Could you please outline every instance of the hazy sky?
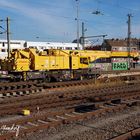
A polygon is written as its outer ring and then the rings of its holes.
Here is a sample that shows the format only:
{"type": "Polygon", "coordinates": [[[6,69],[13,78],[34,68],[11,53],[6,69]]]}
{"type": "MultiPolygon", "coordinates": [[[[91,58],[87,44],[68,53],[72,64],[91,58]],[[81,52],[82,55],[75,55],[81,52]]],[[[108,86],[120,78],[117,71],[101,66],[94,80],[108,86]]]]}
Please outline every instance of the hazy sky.
{"type": "MultiPolygon", "coordinates": [[[[75,18],[76,18],[76,0],[0,0],[0,19],[6,19],[7,16],[11,19],[10,23],[11,35],[11,39],[16,39],[36,41],[55,41],[70,42],[77,37],[76,36],[77,27],[75,18]]],[[[140,0],[79,0],[79,9],[80,35],[81,33],[81,23],[84,22],[85,24],[85,28],[88,30],[85,32],[86,36],[93,35],[107,34],[109,36],[106,38],[125,38],[127,35],[127,14],[131,12],[133,16],[132,19],[132,37],[140,37],[140,0]],[[97,15],[91,13],[98,10],[104,15],[97,15]]],[[[0,22],[1,26],[6,29],[6,22],[0,22]]],[[[6,34],[2,34],[0,38],[5,38],[6,34]]],[[[1,28],[0,31],[4,31],[1,28]]]]}

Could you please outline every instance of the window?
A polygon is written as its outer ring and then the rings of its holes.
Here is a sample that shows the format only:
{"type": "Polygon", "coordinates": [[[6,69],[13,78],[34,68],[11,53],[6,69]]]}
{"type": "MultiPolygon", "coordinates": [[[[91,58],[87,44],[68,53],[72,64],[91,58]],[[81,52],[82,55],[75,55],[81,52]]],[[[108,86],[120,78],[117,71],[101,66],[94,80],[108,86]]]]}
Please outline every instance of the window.
{"type": "Polygon", "coordinates": [[[38,47],[43,50],[47,47],[44,46],[40,46],[38,47]]]}
{"type": "Polygon", "coordinates": [[[132,48],[132,51],[135,51],[136,49],[137,48],[132,48]]]}
{"type": "Polygon", "coordinates": [[[6,49],[2,49],[1,52],[6,52],[6,49]]]}
{"type": "Polygon", "coordinates": [[[61,49],[62,51],[62,47],[57,47],[57,49],[61,49]]]}
{"type": "Polygon", "coordinates": [[[25,42],[24,45],[25,48],[27,48],[27,42],[25,42]]]}
{"type": "Polygon", "coordinates": [[[18,45],[22,43],[19,42],[10,42],[10,44],[15,44],[13,45],[17,44],[18,44],[18,45]]]}
{"type": "Polygon", "coordinates": [[[117,48],[112,48],[112,51],[117,51],[117,48]]]}
{"type": "Polygon", "coordinates": [[[88,58],[80,58],[80,63],[84,64],[88,64],[88,58]]]}
{"type": "Polygon", "coordinates": [[[72,47],[65,47],[66,50],[72,50],[72,47]]]}
{"type": "Polygon", "coordinates": [[[2,44],[3,48],[5,45],[4,41],[2,44]]]}
{"type": "Polygon", "coordinates": [[[37,48],[37,46],[29,46],[29,48],[37,48]]]}

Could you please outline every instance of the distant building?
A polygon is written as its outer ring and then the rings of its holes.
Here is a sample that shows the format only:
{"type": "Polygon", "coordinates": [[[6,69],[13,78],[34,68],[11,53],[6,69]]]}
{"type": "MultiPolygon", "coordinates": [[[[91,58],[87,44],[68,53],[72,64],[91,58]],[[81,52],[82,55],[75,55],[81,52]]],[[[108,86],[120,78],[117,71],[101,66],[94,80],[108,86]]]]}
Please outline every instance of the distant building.
{"type": "MultiPolygon", "coordinates": [[[[105,39],[102,45],[101,50],[112,51],[129,51],[128,44],[128,40],[126,39],[105,39]]],[[[132,40],[131,38],[130,45],[130,49],[131,53],[133,51],[139,51],[140,49],[140,39],[133,38],[132,40]]],[[[129,58],[112,58],[111,61],[114,62],[129,62],[129,58]]],[[[133,58],[130,58],[130,61],[133,62],[133,58]]]]}
{"type": "MultiPolygon", "coordinates": [[[[127,39],[105,39],[102,45],[102,49],[101,47],[102,50],[115,51],[128,51],[129,50],[128,46],[128,42],[127,39]]],[[[136,51],[140,50],[140,39],[139,39],[133,38],[135,39],[131,39],[130,44],[130,51],[136,51]]]]}

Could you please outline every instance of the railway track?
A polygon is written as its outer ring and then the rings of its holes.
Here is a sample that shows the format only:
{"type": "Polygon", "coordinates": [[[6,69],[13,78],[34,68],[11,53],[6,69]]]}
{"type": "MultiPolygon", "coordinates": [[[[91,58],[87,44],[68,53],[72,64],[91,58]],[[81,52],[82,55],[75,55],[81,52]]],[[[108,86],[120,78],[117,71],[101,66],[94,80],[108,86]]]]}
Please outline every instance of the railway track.
{"type": "Polygon", "coordinates": [[[134,80],[139,80],[140,78],[139,79],[140,72],[137,70],[133,71],[133,70],[129,71],[118,71],[112,72],[113,71],[103,72],[100,73],[104,76],[103,77],[96,80],[94,79],[78,81],[69,81],[63,82],[47,83],[41,82],[43,81],[37,82],[20,82],[4,83],[0,83],[0,98],[4,98],[9,97],[28,95],[29,94],[42,92],[44,88],[45,89],[57,89],[69,87],[83,86],[88,85],[95,85],[95,82],[99,83],[101,84],[105,83],[107,84],[108,82],[117,81],[134,80]],[[114,74],[117,76],[112,76],[112,74],[114,74]],[[128,75],[125,74],[127,73],[128,75]],[[120,74],[122,75],[119,75],[120,74]]]}
{"type": "Polygon", "coordinates": [[[58,82],[51,83],[39,82],[20,82],[4,83],[0,83],[0,98],[12,97],[16,96],[15,97],[28,95],[34,93],[42,92],[44,90],[42,89],[47,89],[51,90],[52,89],[56,89],[54,90],[63,88],[72,87],[82,86],[93,85],[91,86],[95,85],[95,84],[94,80],[84,80],[80,81],[80,80],[78,81],[74,81],[58,82]]]}
{"type": "Polygon", "coordinates": [[[11,132],[4,130],[6,131],[0,131],[0,140],[7,140],[15,137],[16,133],[19,137],[35,131],[46,129],[52,127],[56,127],[63,124],[67,124],[77,122],[83,120],[89,119],[95,116],[99,116],[105,114],[109,112],[116,112],[140,103],[140,81],[132,81],[124,82],[116,84],[112,84],[110,83],[105,85],[103,84],[96,87],[94,80],[85,80],[83,81],[79,81],[54,83],[50,83],[44,84],[32,82],[28,84],[24,83],[16,83],[12,84],[7,87],[5,87],[9,85],[3,85],[4,88],[0,89],[0,94],[4,91],[8,93],[8,96],[4,95],[0,101],[0,116],[5,118],[5,115],[13,115],[21,113],[22,109],[27,109],[31,110],[31,116],[21,117],[20,120],[12,120],[0,122],[0,128],[4,128],[5,126],[10,127],[15,126],[21,128],[18,135],[15,131],[11,132]],[[32,92],[25,92],[29,90],[34,91],[38,89],[39,94],[29,94],[32,92]],[[13,95],[9,92],[17,92],[17,93],[13,95]],[[56,111],[59,109],[61,111],[56,111]],[[18,92],[21,92],[20,95],[18,92]],[[36,109],[39,108],[39,110],[36,109]]]}
{"type": "Polygon", "coordinates": [[[82,85],[90,85],[95,83],[93,79],[89,79],[91,80],[81,80],[71,81],[61,82],[47,83],[42,83],[42,82],[37,84],[37,86],[43,86],[43,87],[48,89],[53,88],[69,87],[73,86],[82,85]]]}
{"type": "Polygon", "coordinates": [[[0,137],[1,140],[9,139],[12,137],[25,135],[25,134],[33,132],[40,130],[47,129],[51,127],[56,127],[62,124],[66,124],[73,123],[78,121],[85,120],[92,118],[92,117],[101,115],[107,113],[116,112],[124,109],[127,108],[127,104],[123,103],[111,103],[111,102],[107,104],[105,103],[98,104],[98,106],[94,106],[92,105],[86,107],[80,107],[77,109],[78,108],[65,109],[58,112],[39,113],[35,115],[22,118],[15,120],[8,122],[10,121],[0,123],[0,127],[3,128],[3,126],[12,127],[13,123],[15,126],[19,126],[20,129],[17,134],[17,131],[13,132],[2,131],[0,137]]]}
{"type": "Polygon", "coordinates": [[[101,75],[100,78],[107,77],[105,76],[112,77],[129,77],[130,75],[130,78],[133,78],[133,76],[137,76],[139,79],[140,74],[140,71],[137,69],[138,70],[134,69],[132,70],[124,70],[110,71],[96,71],[96,73],[99,73],[101,75]]]}
{"type": "Polygon", "coordinates": [[[15,100],[5,100],[0,102],[0,112],[1,116],[8,114],[17,114],[21,112],[24,108],[31,110],[32,112],[36,111],[39,106],[40,110],[52,108],[56,108],[59,106],[63,107],[64,106],[70,106],[75,104],[75,105],[79,104],[83,104],[87,102],[92,102],[90,103],[101,101],[108,101],[111,99],[117,100],[118,101],[121,99],[125,100],[130,99],[140,98],[140,94],[139,89],[140,91],[140,86],[136,85],[128,85],[109,87],[108,88],[106,87],[99,89],[93,89],[92,87],[88,88],[90,87],[85,88],[85,87],[75,90],[66,92],[66,91],[49,94],[38,95],[20,98],[15,100]]]}
{"type": "MultiPolygon", "coordinates": [[[[105,90],[103,89],[108,90],[109,90],[110,86],[112,89],[113,87],[118,88],[116,87],[121,88],[123,86],[128,86],[128,84],[122,83],[118,83],[117,85],[111,84],[108,85],[108,84],[103,85],[99,86],[95,86],[91,84],[89,85],[81,85],[66,87],[62,88],[58,88],[56,91],[56,88],[44,90],[45,93],[47,94],[51,94],[51,96],[58,96],[64,93],[70,94],[74,94],[74,92],[81,91],[85,91],[83,92],[93,90],[94,87],[94,91],[98,91],[100,89],[105,90]]],[[[5,96],[4,100],[2,100],[1,99],[0,104],[4,103],[13,102],[17,102],[19,101],[31,99],[38,98],[42,97],[42,94],[38,95],[40,94],[35,94],[31,96],[21,96],[23,97],[18,96],[10,98],[10,95],[7,99],[5,96]]],[[[137,83],[139,82],[135,83],[135,85],[140,83],[137,83]]],[[[135,82],[131,83],[134,84],[134,83],[135,82]]],[[[50,95],[45,95],[48,96],[50,95]]]]}
{"type": "Polygon", "coordinates": [[[131,140],[135,139],[133,140],[138,140],[139,137],[140,139],[140,128],[134,128],[134,129],[128,132],[122,134],[111,139],[112,140],[130,140],[133,139],[131,140]]]}
{"type": "Polygon", "coordinates": [[[33,93],[37,93],[42,91],[43,89],[42,87],[38,87],[36,86],[36,82],[14,82],[10,83],[0,83],[0,98],[11,97],[17,96],[21,96],[26,94],[27,95],[33,93]]]}

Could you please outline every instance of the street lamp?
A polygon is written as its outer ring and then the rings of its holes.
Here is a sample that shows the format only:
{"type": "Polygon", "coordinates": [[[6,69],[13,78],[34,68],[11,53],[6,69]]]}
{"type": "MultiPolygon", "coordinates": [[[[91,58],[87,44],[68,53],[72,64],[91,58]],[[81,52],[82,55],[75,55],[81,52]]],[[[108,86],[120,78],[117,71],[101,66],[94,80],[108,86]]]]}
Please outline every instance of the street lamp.
{"type": "Polygon", "coordinates": [[[131,45],[131,41],[130,43],[131,39],[131,20],[132,14],[128,14],[127,17],[128,15],[128,22],[127,20],[128,26],[128,36],[127,40],[128,52],[128,68],[130,71],[131,66],[130,63],[130,59],[131,45]]]}
{"type": "Polygon", "coordinates": [[[82,48],[83,50],[85,46],[85,33],[87,30],[86,28],[85,30],[84,23],[83,21],[82,23],[82,35],[80,39],[81,40],[82,48]]]}
{"type": "Polygon", "coordinates": [[[4,30],[4,32],[0,31],[0,34],[7,33],[7,42],[8,56],[8,61],[10,57],[10,18],[8,17],[7,16],[6,20],[1,19],[0,22],[6,21],[7,29],[5,30],[1,25],[0,28],[4,30]]]}
{"type": "MultiPolygon", "coordinates": [[[[79,49],[79,0],[75,0],[76,2],[76,9],[77,17],[74,19],[77,20],[77,49],[79,49]]],[[[93,11],[91,14],[99,15],[103,15],[100,11],[96,10],[97,11],[93,11]]],[[[84,46],[84,37],[82,34],[83,48],[84,46]]],[[[83,22],[82,25],[83,27],[81,28],[84,28],[84,26],[83,22]]],[[[83,33],[86,31],[81,32],[83,33]]]]}
{"type": "Polygon", "coordinates": [[[77,3],[76,7],[77,11],[77,18],[74,20],[77,20],[77,49],[79,49],[79,0],[76,0],[76,5],[77,3]]]}

